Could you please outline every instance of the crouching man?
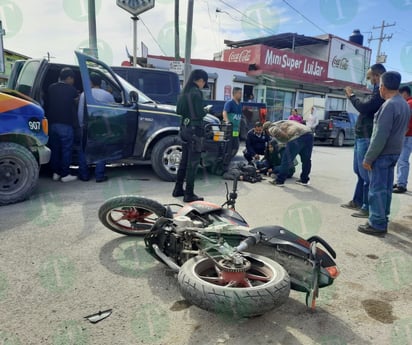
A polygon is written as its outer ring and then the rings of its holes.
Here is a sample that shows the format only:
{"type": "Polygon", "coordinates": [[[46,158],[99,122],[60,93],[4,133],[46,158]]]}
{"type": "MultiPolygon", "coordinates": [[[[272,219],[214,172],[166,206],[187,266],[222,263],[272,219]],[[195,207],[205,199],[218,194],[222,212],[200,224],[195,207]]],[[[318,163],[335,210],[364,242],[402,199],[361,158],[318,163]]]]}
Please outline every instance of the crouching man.
{"type": "Polygon", "coordinates": [[[294,160],[298,154],[299,155],[302,163],[302,171],[300,177],[295,183],[305,186],[309,184],[309,176],[311,169],[311,161],[314,139],[311,129],[306,126],[291,120],[281,120],[283,121],[272,122],[267,122],[263,125],[263,129],[268,131],[271,137],[275,138],[280,143],[286,144],[281,160],[281,164],[279,168],[279,172],[274,180],[269,183],[278,186],[284,186],[284,183],[288,176],[291,168],[294,167],[294,160]]]}

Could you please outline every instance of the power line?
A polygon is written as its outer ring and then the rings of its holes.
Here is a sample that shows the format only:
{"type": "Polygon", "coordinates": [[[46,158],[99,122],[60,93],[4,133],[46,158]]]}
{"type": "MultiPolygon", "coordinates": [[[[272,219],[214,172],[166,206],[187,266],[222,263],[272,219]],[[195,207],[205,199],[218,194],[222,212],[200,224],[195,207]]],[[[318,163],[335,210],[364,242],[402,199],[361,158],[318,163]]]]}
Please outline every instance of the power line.
{"type": "Polygon", "coordinates": [[[254,19],[248,16],[233,6],[222,0],[219,1],[224,4],[228,7],[237,12],[241,15],[241,19],[237,19],[233,18],[228,12],[227,14],[233,19],[245,22],[258,28],[263,29],[273,35],[277,34],[270,28],[261,23],[256,23],[254,19]],[[243,18],[249,19],[246,21],[243,18]]]}
{"type": "Polygon", "coordinates": [[[163,49],[152,33],[151,31],[140,17],[139,18],[139,19],[142,23],[148,32],[151,37],[155,42],[161,51],[165,56],[167,56],[166,52],[163,49]]]}
{"type": "Polygon", "coordinates": [[[319,26],[314,22],[307,17],[297,9],[291,5],[288,1],[284,0],[282,0],[284,3],[297,13],[303,18],[317,28],[317,29],[326,34],[328,34],[328,32],[327,32],[319,26]]]}

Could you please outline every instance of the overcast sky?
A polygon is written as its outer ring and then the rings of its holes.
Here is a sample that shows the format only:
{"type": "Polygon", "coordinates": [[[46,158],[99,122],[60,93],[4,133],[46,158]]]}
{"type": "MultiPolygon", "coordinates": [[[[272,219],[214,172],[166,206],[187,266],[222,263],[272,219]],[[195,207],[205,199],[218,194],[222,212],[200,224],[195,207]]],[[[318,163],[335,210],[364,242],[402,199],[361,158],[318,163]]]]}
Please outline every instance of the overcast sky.
{"type": "MultiPolygon", "coordinates": [[[[389,41],[385,40],[382,44],[382,51],[388,54],[387,69],[398,70],[403,76],[403,80],[412,81],[412,0],[388,0],[384,1],[354,0],[219,0],[195,0],[193,43],[193,57],[211,59],[214,53],[224,48],[223,39],[238,40],[288,32],[293,32],[313,36],[329,33],[348,39],[353,29],[357,28],[364,32],[366,46],[371,33],[373,38],[378,38],[381,30],[372,28],[381,25],[383,19],[389,24],[397,22],[395,26],[385,28],[385,33],[394,37],[389,41]]],[[[88,46],[87,0],[0,0],[0,17],[6,30],[4,41],[4,47],[34,57],[44,57],[49,51],[55,61],[75,63],[73,50],[88,46]]],[[[132,54],[132,21],[129,14],[117,6],[115,0],[96,0],[97,24],[97,32],[99,43],[99,57],[109,64],[118,65],[127,58],[125,46],[132,54]]],[[[138,43],[142,41],[149,47],[149,54],[166,55],[174,55],[173,30],[174,0],[156,0],[155,8],[141,15],[138,27],[138,43]]],[[[181,14],[181,54],[184,55],[184,37],[187,8],[187,0],[180,0],[181,14]]],[[[369,43],[372,50],[372,63],[375,59],[378,41],[374,40],[369,43]]]]}

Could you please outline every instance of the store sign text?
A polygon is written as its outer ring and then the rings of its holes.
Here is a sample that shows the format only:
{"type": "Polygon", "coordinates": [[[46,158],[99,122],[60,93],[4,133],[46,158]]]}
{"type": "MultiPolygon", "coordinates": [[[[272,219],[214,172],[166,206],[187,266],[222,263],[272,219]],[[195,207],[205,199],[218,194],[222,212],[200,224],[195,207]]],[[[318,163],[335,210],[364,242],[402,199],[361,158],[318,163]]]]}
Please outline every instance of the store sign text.
{"type": "Polygon", "coordinates": [[[347,70],[349,66],[349,60],[346,58],[339,58],[336,56],[335,55],[332,61],[332,67],[335,68],[341,69],[343,70],[347,70]]]}
{"type": "Polygon", "coordinates": [[[276,52],[272,50],[267,50],[266,53],[265,62],[264,60],[265,65],[270,66],[276,65],[283,69],[286,69],[292,72],[319,77],[321,77],[325,69],[319,62],[313,59],[308,59],[304,57],[292,57],[287,54],[276,54],[276,52]]]}
{"type": "Polygon", "coordinates": [[[234,51],[229,54],[228,61],[229,62],[247,63],[251,61],[252,51],[251,49],[243,49],[245,50],[238,51],[234,51]]]}

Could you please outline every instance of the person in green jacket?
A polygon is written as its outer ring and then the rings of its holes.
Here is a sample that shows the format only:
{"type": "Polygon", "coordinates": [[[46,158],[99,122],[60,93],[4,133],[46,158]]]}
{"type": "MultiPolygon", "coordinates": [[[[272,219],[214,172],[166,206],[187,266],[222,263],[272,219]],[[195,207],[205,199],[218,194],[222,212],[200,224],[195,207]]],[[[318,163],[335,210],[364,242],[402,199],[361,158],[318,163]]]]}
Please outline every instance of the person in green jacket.
{"type": "Polygon", "coordinates": [[[204,136],[203,129],[203,119],[206,114],[204,110],[202,89],[207,87],[208,75],[204,70],[197,69],[192,71],[182,91],[177,103],[177,114],[182,116],[180,131],[180,136],[183,142],[182,147],[182,156],[178,170],[176,182],[172,195],[176,197],[184,196],[184,202],[192,202],[204,199],[194,194],[194,185],[197,169],[200,163],[202,148],[202,140],[204,136]],[[186,187],[184,190],[183,185],[186,179],[186,187]]]}

